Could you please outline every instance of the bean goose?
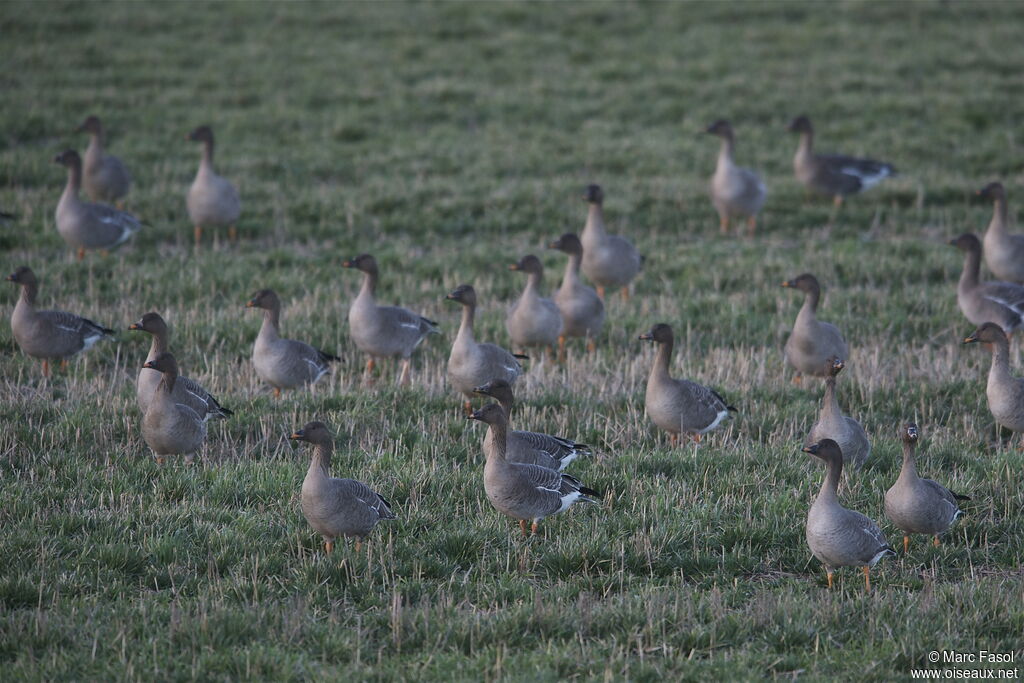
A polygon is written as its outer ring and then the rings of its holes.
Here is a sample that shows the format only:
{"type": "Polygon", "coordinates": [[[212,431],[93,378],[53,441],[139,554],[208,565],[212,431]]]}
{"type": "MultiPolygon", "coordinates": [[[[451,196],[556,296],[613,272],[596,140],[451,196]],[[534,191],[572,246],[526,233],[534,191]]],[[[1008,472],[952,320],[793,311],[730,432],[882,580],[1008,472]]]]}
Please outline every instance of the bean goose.
{"type": "Polygon", "coordinates": [[[576,502],[596,503],[601,494],[586,487],[576,478],[549,468],[537,465],[512,462],[507,459],[507,445],[508,429],[505,411],[497,404],[491,403],[472,413],[469,418],[486,423],[491,433],[490,447],[485,450],[484,487],[488,499],[496,510],[519,521],[523,534],[527,536],[527,522],[532,520],[531,533],[536,533],[540,520],[563,511],[576,502]]]}
{"type": "Polygon", "coordinates": [[[878,526],[863,514],[843,507],[839,502],[837,491],[843,467],[843,455],[837,443],[829,438],[816,444],[805,446],[802,450],[824,461],[827,466],[827,473],[818,495],[808,513],[806,523],[806,540],[814,556],[824,564],[827,574],[828,587],[832,588],[834,568],[844,566],[859,566],[863,568],[866,590],[870,591],[870,569],[885,555],[895,553],[878,526]]]}
{"type": "Polygon", "coordinates": [[[986,264],[995,276],[1001,280],[1020,284],[1024,282],[1024,234],[1013,234],[1009,232],[1007,204],[1005,190],[1000,182],[992,182],[977,192],[980,197],[993,201],[994,206],[993,215],[983,239],[983,253],[986,264]]]}
{"type": "Polygon", "coordinates": [[[38,284],[35,274],[30,268],[23,266],[8,276],[7,280],[21,286],[21,293],[13,311],[11,319],[12,334],[22,351],[31,357],[43,359],[43,376],[49,376],[49,360],[59,358],[63,368],[67,358],[88,349],[104,338],[113,338],[114,331],[83,317],[62,311],[37,311],[35,305],[38,292],[38,284]]]}
{"type": "Polygon", "coordinates": [[[599,185],[593,184],[587,187],[584,198],[589,204],[587,220],[580,238],[583,248],[582,270],[589,279],[596,284],[599,297],[604,300],[606,288],[622,288],[623,299],[629,300],[629,285],[642,268],[642,258],[631,242],[621,236],[609,235],[606,231],[603,216],[603,190],[599,185]]]}
{"type": "Polygon", "coordinates": [[[155,452],[157,463],[163,463],[166,456],[181,454],[186,456],[186,462],[192,462],[196,453],[201,447],[206,437],[206,418],[187,404],[177,402],[174,395],[178,373],[178,366],[172,353],[164,352],[155,359],[146,361],[142,367],[161,373],[162,378],[150,400],[144,413],[142,424],[142,435],[147,444],[155,452]]]}
{"type": "Polygon", "coordinates": [[[113,204],[119,202],[128,194],[131,184],[131,176],[119,158],[105,153],[105,140],[104,129],[99,118],[95,116],[89,116],[75,132],[86,132],[90,134],[90,141],[84,157],[84,170],[82,184],[86,193],[93,202],[101,201],[113,204]]]}
{"type": "MultiPolygon", "coordinates": [[[[216,418],[228,418],[234,412],[221,406],[209,392],[197,382],[180,374],[174,384],[173,397],[174,401],[188,406],[205,419],[216,418]]],[[[130,325],[128,329],[148,332],[152,337],[151,346],[146,361],[154,360],[168,350],[168,328],[162,317],[153,311],[142,316],[139,321],[130,325]]],[[[160,372],[143,366],[139,372],[136,389],[138,405],[144,414],[162,379],[160,372]]]]}
{"type": "Polygon", "coordinates": [[[312,528],[324,538],[325,551],[329,553],[333,551],[334,539],[356,537],[355,551],[359,552],[362,543],[379,521],[396,518],[388,501],[365,484],[357,480],[333,478],[329,475],[334,440],[324,422],[312,421],[291,435],[292,440],[305,441],[313,445],[313,455],[301,489],[301,508],[304,516],[312,528]]]}
{"type": "MultiPolygon", "coordinates": [[[[483,385],[475,388],[475,393],[489,396],[497,400],[505,412],[508,425],[508,436],[506,458],[511,462],[540,465],[555,470],[562,471],[580,455],[590,455],[591,451],[588,446],[565,438],[540,433],[511,429],[511,412],[514,401],[512,386],[504,380],[493,380],[483,385]]],[[[490,447],[491,433],[489,429],[482,444],[486,453],[490,447]]]]}
{"type": "Polygon", "coordinates": [[[645,401],[646,412],[655,425],[668,432],[673,445],[678,444],[680,434],[686,434],[699,444],[702,435],[715,429],[736,409],[728,405],[722,397],[712,389],[689,380],[673,379],[668,372],[674,341],[672,328],[665,323],[656,324],[648,333],[640,335],[639,339],[656,343],[659,348],[647,382],[645,401]]]}
{"type": "Polygon", "coordinates": [[[737,166],[733,160],[734,144],[734,134],[730,123],[725,120],[718,120],[705,131],[720,138],[721,144],[715,172],[711,179],[710,186],[711,199],[719,215],[721,233],[727,235],[731,218],[744,216],[747,220],[747,235],[753,235],[756,227],[757,215],[763,206],[767,193],[767,189],[763,181],[757,173],[750,169],[737,166]]]}
{"type": "Polygon", "coordinates": [[[910,533],[932,534],[935,547],[940,546],[939,534],[944,533],[962,513],[956,500],[971,500],[966,496],[956,494],[932,480],[920,478],[916,470],[915,450],[919,437],[917,424],[909,423],[900,431],[903,444],[903,464],[898,479],[885,495],[885,514],[903,533],[904,553],[909,551],[910,533]]]}
{"type": "Polygon", "coordinates": [[[827,376],[825,382],[825,391],[818,420],[812,427],[804,445],[816,443],[828,438],[837,442],[842,450],[845,465],[860,469],[870,454],[870,443],[862,426],[853,418],[843,415],[836,396],[836,385],[837,375],[845,368],[845,363],[837,357],[833,357],[826,362],[827,376]]]}
{"type": "Polygon", "coordinates": [[[87,248],[105,250],[118,246],[132,237],[141,227],[140,221],[131,214],[106,205],[81,201],[79,195],[82,179],[82,161],[78,153],[72,150],[66,150],[55,157],[54,162],[66,167],[68,172],[67,183],[57,206],[55,218],[57,230],[66,243],[77,251],[78,260],[82,259],[87,248]]]}
{"type": "Polygon", "coordinates": [[[453,388],[465,396],[464,408],[467,413],[471,410],[471,399],[474,395],[475,388],[493,379],[503,379],[511,384],[523,373],[523,369],[515,355],[494,344],[476,342],[473,330],[477,299],[474,288],[469,285],[461,285],[447,295],[446,299],[458,302],[463,306],[460,326],[452,346],[447,365],[447,377],[453,388]]]}
{"type": "Polygon", "coordinates": [[[825,155],[815,154],[813,150],[813,127],[807,116],[799,116],[790,123],[788,129],[800,134],[800,141],[794,159],[794,170],[796,178],[809,189],[820,194],[832,196],[837,207],[842,203],[844,197],[866,190],[885,179],[896,174],[895,168],[890,164],[870,159],[858,158],[842,155],[825,155]]]}
{"type": "Polygon", "coordinates": [[[516,263],[510,265],[509,270],[525,272],[527,276],[527,283],[520,296],[510,309],[506,318],[506,326],[514,346],[523,349],[534,347],[543,347],[554,348],[562,332],[563,325],[561,314],[556,304],[550,299],[542,297],[539,290],[543,276],[543,267],[539,259],[531,254],[523,257],[516,263]]]}
{"type": "Polygon", "coordinates": [[[805,294],[805,299],[796,319],[793,329],[784,346],[784,354],[787,361],[797,372],[793,382],[800,383],[802,375],[827,376],[825,369],[827,361],[833,356],[845,359],[849,357],[849,350],[846,342],[838,328],[832,324],[818,320],[816,314],[821,294],[821,290],[818,280],[812,274],[802,274],[796,278],[782,283],[782,287],[798,289],[805,294]]]}
{"type": "Polygon", "coordinates": [[[560,357],[564,360],[566,339],[570,337],[579,337],[586,338],[588,351],[595,352],[595,339],[601,332],[605,319],[605,310],[603,302],[594,289],[582,283],[579,276],[583,252],[582,243],[574,233],[565,233],[557,240],[550,243],[549,248],[560,250],[568,255],[568,261],[560,288],[553,295],[553,299],[561,314],[563,326],[558,340],[560,357]]]}
{"type": "Polygon", "coordinates": [[[964,252],[964,263],[962,273],[957,286],[957,300],[962,313],[972,324],[980,326],[986,322],[995,322],[1009,335],[1021,328],[1024,314],[1024,286],[1007,282],[997,281],[979,282],[982,245],[974,234],[966,233],[948,243],[964,252]]]}
{"type": "Polygon", "coordinates": [[[229,238],[233,241],[238,237],[236,224],[240,214],[241,206],[238,191],[232,183],[215,172],[213,167],[214,145],[214,137],[210,127],[205,125],[192,130],[185,138],[190,141],[202,142],[203,148],[202,156],[196,176],[188,191],[186,199],[188,214],[194,226],[194,238],[197,245],[201,242],[203,228],[228,227],[229,238]]]}
{"type": "Polygon", "coordinates": [[[964,344],[981,343],[992,351],[992,360],[987,381],[986,393],[989,409],[997,424],[1016,432],[1024,432],[1024,379],[1012,377],[1009,365],[1009,342],[1007,336],[999,326],[993,323],[987,322],[982,325],[964,340],[964,344]]]}
{"type": "Polygon", "coordinates": [[[265,289],[255,293],[245,306],[263,309],[263,322],[254,344],[252,359],[258,376],[273,387],[275,397],[279,397],[282,389],[288,389],[316,382],[329,372],[329,363],[341,359],[303,342],[281,338],[279,329],[281,306],[280,299],[274,291],[265,289]]]}

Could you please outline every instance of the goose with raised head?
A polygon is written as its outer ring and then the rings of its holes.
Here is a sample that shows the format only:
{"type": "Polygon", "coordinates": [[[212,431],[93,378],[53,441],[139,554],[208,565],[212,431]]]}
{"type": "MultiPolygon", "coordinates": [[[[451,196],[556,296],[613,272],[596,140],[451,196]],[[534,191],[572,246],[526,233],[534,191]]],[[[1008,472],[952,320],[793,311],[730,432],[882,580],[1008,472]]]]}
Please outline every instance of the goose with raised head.
{"type": "Polygon", "coordinates": [[[823,377],[827,376],[826,363],[832,356],[844,359],[849,358],[849,349],[843,335],[835,325],[818,320],[817,311],[821,296],[821,288],[816,276],[806,273],[782,283],[782,287],[797,289],[805,295],[804,302],[795,321],[793,328],[784,346],[784,353],[786,360],[797,372],[793,382],[800,383],[802,375],[823,377]]]}
{"type": "Polygon", "coordinates": [[[207,432],[206,417],[187,404],[178,402],[175,398],[175,390],[178,377],[178,366],[172,353],[164,352],[152,360],[147,360],[142,367],[161,373],[161,379],[144,412],[141,431],[144,439],[155,455],[158,463],[163,463],[167,455],[184,455],[190,464],[205,440],[207,432]]]}
{"type": "Polygon", "coordinates": [[[999,280],[1020,284],[1024,282],[1024,234],[1009,233],[1008,208],[1004,186],[998,182],[992,182],[977,192],[980,197],[993,202],[993,214],[983,239],[983,254],[986,265],[999,280]]]}
{"type": "Polygon", "coordinates": [[[964,265],[957,287],[957,302],[964,316],[973,324],[979,326],[987,322],[996,323],[1009,336],[1024,325],[1024,286],[1002,281],[980,281],[980,267],[982,256],[982,245],[974,234],[964,233],[948,243],[964,252],[964,265]]]}
{"type": "Polygon", "coordinates": [[[845,368],[845,362],[837,357],[832,357],[826,363],[827,376],[825,380],[825,390],[818,419],[811,429],[804,445],[810,445],[828,438],[838,442],[843,454],[845,465],[860,469],[870,454],[871,446],[864,429],[854,418],[843,415],[836,396],[837,375],[845,368]]]}
{"type": "Polygon", "coordinates": [[[82,186],[90,200],[94,202],[101,201],[122,206],[124,197],[128,194],[131,184],[131,176],[122,161],[117,157],[106,153],[105,148],[106,139],[104,127],[97,116],[89,116],[75,131],[79,133],[88,132],[91,138],[84,157],[82,186]]]}
{"type": "Polygon", "coordinates": [[[767,194],[767,187],[759,175],[751,169],[738,166],[734,161],[735,136],[731,123],[721,118],[707,128],[706,132],[720,138],[721,142],[715,172],[710,181],[710,195],[714,206],[719,215],[721,234],[728,234],[731,218],[745,218],[747,222],[747,233],[752,236],[756,228],[757,216],[765,201],[767,194]]]}
{"type": "Polygon", "coordinates": [[[992,359],[987,381],[986,393],[989,409],[997,424],[1014,432],[1024,432],[1024,379],[1012,376],[1009,363],[1009,341],[1002,328],[994,323],[986,322],[964,340],[964,344],[980,343],[991,351],[992,359]]]}
{"type": "Polygon", "coordinates": [[[629,284],[641,270],[643,259],[632,243],[628,240],[620,236],[608,234],[605,227],[603,209],[604,192],[599,185],[591,184],[586,188],[584,199],[588,204],[588,214],[580,239],[583,247],[582,270],[587,277],[596,284],[599,297],[604,301],[606,289],[622,288],[623,299],[629,300],[629,284]]]}
{"type": "Polygon", "coordinates": [[[506,327],[512,340],[514,348],[523,349],[534,347],[542,347],[553,349],[561,336],[563,325],[561,313],[553,300],[541,296],[540,288],[543,277],[543,266],[537,257],[531,254],[523,257],[517,262],[509,266],[510,270],[527,273],[527,283],[520,296],[509,310],[506,319],[506,327]]]}
{"type": "Polygon", "coordinates": [[[135,216],[107,205],[82,201],[79,196],[82,180],[82,159],[75,150],[66,150],[55,157],[54,162],[67,168],[67,182],[56,209],[55,220],[57,230],[67,245],[76,250],[78,259],[82,259],[86,250],[107,250],[122,244],[131,238],[141,227],[141,223],[135,216]]]}
{"type": "Polygon", "coordinates": [[[573,233],[565,233],[559,239],[549,243],[549,248],[559,250],[568,255],[568,261],[561,285],[553,294],[553,299],[558,308],[562,318],[562,331],[558,338],[560,359],[564,359],[566,339],[573,337],[586,338],[588,352],[594,352],[596,348],[595,339],[601,333],[605,320],[605,308],[602,300],[594,289],[584,284],[579,277],[583,254],[583,246],[578,236],[573,233]]]}
{"type": "Polygon", "coordinates": [[[215,172],[213,164],[214,148],[214,138],[211,127],[204,125],[196,128],[186,135],[186,140],[202,143],[202,154],[197,173],[188,191],[186,198],[187,210],[194,227],[194,239],[197,247],[201,241],[203,228],[212,228],[227,227],[229,239],[233,241],[237,239],[237,222],[240,215],[241,205],[238,191],[232,183],[215,172]]]}

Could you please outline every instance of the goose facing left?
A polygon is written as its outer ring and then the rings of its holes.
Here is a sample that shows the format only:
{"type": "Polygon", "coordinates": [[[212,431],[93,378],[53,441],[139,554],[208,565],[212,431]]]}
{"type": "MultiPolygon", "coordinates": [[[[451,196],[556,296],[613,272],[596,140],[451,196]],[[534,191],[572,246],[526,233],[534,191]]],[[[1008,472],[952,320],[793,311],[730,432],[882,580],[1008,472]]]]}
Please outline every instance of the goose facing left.
{"type": "Polygon", "coordinates": [[[187,193],[186,202],[188,213],[194,227],[194,240],[197,247],[201,243],[203,228],[227,227],[229,239],[233,241],[237,238],[237,223],[241,210],[241,205],[238,190],[230,181],[215,172],[213,163],[214,153],[214,137],[211,127],[204,125],[196,128],[186,135],[186,140],[202,143],[203,150],[197,173],[187,193]]]}
{"type": "Polygon", "coordinates": [[[91,200],[115,204],[121,209],[124,197],[128,194],[131,184],[131,176],[122,161],[117,157],[106,153],[105,148],[106,139],[104,127],[97,116],[88,116],[75,132],[90,134],[90,141],[84,157],[83,188],[91,200]]]}
{"type": "Polygon", "coordinates": [[[767,188],[760,176],[750,169],[737,166],[733,159],[735,142],[733,128],[728,121],[721,119],[711,125],[705,132],[720,137],[721,143],[715,172],[711,179],[710,186],[711,199],[720,217],[720,229],[722,234],[727,234],[732,218],[747,218],[747,235],[753,235],[756,228],[757,216],[766,200],[767,188]]]}
{"type": "Polygon", "coordinates": [[[186,462],[191,463],[207,437],[206,416],[200,414],[188,405],[176,401],[174,395],[178,374],[178,366],[172,353],[164,352],[155,359],[146,361],[142,367],[161,373],[162,379],[147,406],[142,423],[142,436],[153,452],[159,465],[169,455],[186,455],[186,462]]]}
{"type": "Polygon", "coordinates": [[[980,281],[980,267],[982,256],[982,245],[976,236],[970,233],[964,233],[948,243],[964,252],[963,268],[957,286],[957,302],[964,316],[972,323],[979,326],[989,321],[999,325],[1008,337],[1024,326],[1024,286],[1009,282],[997,281],[980,281]]]}
{"type": "Polygon", "coordinates": [[[67,168],[67,182],[56,209],[55,221],[58,232],[67,244],[77,251],[77,257],[81,261],[86,250],[107,250],[122,244],[131,238],[141,227],[141,223],[135,216],[107,205],[82,201],[79,196],[82,180],[82,159],[75,150],[66,150],[55,157],[54,162],[67,168]]]}

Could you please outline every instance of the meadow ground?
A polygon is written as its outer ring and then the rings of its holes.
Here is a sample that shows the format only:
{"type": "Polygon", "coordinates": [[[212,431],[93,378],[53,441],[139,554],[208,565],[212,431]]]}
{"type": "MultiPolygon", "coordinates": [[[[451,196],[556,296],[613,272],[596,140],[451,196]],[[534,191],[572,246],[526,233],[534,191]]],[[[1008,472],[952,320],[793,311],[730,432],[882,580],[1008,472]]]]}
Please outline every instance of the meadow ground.
{"type": "MultiPolygon", "coordinates": [[[[991,209],[972,194],[992,178],[1005,180],[1012,208],[1022,199],[1021,7],[1012,3],[741,4],[0,4],[0,208],[18,213],[0,232],[5,273],[27,263],[40,274],[42,302],[122,329],[150,309],[166,315],[181,365],[237,413],[213,426],[201,466],[155,466],[141,437],[133,383],[149,341],[126,331],[46,380],[0,325],[0,678],[15,680],[311,678],[481,680],[779,678],[888,680],[907,677],[934,650],[1020,652],[1024,623],[1021,454],[999,441],[983,397],[988,354],[958,342],[973,329],[958,312],[953,291],[962,258],[944,240],[986,226],[991,209]],[[531,250],[544,258],[550,288],[565,262],[544,243],[583,224],[582,186],[602,183],[609,226],[633,239],[648,258],[630,303],[611,300],[609,328],[595,357],[574,350],[567,364],[533,363],[520,388],[519,425],[569,435],[594,445],[599,455],[572,467],[604,500],[548,520],[531,540],[491,509],[482,492],[481,426],[462,419],[443,372],[459,313],[441,297],[457,283],[472,282],[482,294],[480,336],[506,344],[503,309],[523,283],[506,265],[531,250]],[[826,287],[822,316],[842,326],[853,349],[840,400],[875,440],[868,467],[848,479],[844,502],[882,521],[882,496],[899,471],[898,424],[912,418],[922,426],[921,470],[973,498],[966,515],[938,550],[917,538],[909,554],[882,561],[866,596],[857,570],[840,571],[833,591],[804,543],[804,518],[822,474],[798,448],[816,413],[820,387],[793,387],[779,353],[800,301],[778,283],[803,271],[817,272],[826,287]],[[70,132],[91,112],[102,116],[137,181],[128,204],[149,224],[126,249],[77,263],[55,232],[53,212],[65,178],[53,154],[86,141],[70,132]],[[380,526],[361,555],[343,546],[327,557],[298,510],[298,490],[310,457],[285,437],[312,417],[326,420],[338,433],[334,474],[362,478],[391,498],[400,519],[380,526]],[[382,300],[403,302],[442,324],[415,359],[415,388],[395,390],[389,365],[373,388],[360,387],[361,358],[349,340],[345,313],[360,279],[339,263],[365,250],[382,262],[382,300]],[[698,448],[671,449],[643,416],[643,389],[653,351],[635,338],[659,320],[673,323],[680,338],[672,372],[715,385],[741,412],[698,448]],[[338,352],[343,360],[321,385],[274,401],[248,361],[259,318],[243,302],[262,286],[278,289],[285,303],[284,332],[338,352]],[[801,111],[815,119],[820,148],[886,158],[903,174],[848,204],[828,231],[829,202],[806,199],[790,173],[795,141],[783,127],[801,111]],[[702,129],[723,115],[736,125],[739,162],[762,169],[772,191],[756,239],[721,238],[705,191],[718,146],[702,129]],[[200,152],[183,134],[204,121],[215,127],[220,172],[238,182],[244,203],[240,242],[193,249],[183,200],[200,152]]],[[[5,318],[17,298],[12,286],[0,295],[5,318]]]]}

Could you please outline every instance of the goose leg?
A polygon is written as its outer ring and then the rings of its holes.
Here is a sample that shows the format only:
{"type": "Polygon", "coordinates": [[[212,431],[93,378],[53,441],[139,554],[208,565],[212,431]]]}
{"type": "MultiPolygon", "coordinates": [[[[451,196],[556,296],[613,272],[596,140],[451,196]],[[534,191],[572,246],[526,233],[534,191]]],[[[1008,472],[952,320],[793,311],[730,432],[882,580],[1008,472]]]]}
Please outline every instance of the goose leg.
{"type": "Polygon", "coordinates": [[[909,552],[909,547],[910,539],[909,535],[904,535],[903,539],[904,551],[905,554],[909,552]]]}
{"type": "Polygon", "coordinates": [[[202,227],[199,225],[194,225],[194,240],[195,246],[199,247],[201,243],[202,231],[202,227]]]}
{"type": "Polygon", "coordinates": [[[747,233],[748,237],[753,237],[755,233],[756,229],[757,218],[756,215],[748,216],[747,225],[747,233]]]}
{"type": "Polygon", "coordinates": [[[232,243],[236,243],[238,237],[237,228],[235,225],[231,225],[228,229],[228,235],[229,239],[232,243]]]}
{"type": "Polygon", "coordinates": [[[601,285],[597,285],[596,290],[598,296],[602,302],[605,300],[605,288],[601,285]]]}
{"type": "Polygon", "coordinates": [[[694,434],[689,435],[692,440],[693,440],[695,444],[700,444],[702,439],[702,434],[698,433],[694,434]]]}
{"type": "Polygon", "coordinates": [[[866,592],[870,593],[871,589],[870,576],[870,567],[864,566],[862,569],[864,574],[865,580],[865,584],[866,592]]]}
{"type": "Polygon", "coordinates": [[[730,223],[729,217],[724,215],[720,215],[720,234],[724,235],[728,234],[730,223]]]}
{"type": "Polygon", "coordinates": [[[67,370],[68,362],[66,358],[62,358],[60,364],[60,369],[62,372],[67,370]]]}
{"type": "Polygon", "coordinates": [[[566,337],[564,334],[558,336],[558,362],[565,362],[566,358],[565,352],[566,344],[566,337]]]}
{"type": "Polygon", "coordinates": [[[48,359],[44,358],[42,362],[42,368],[44,377],[49,377],[49,366],[48,359]]]}
{"type": "Polygon", "coordinates": [[[371,357],[368,359],[365,370],[365,381],[368,385],[373,383],[373,372],[376,366],[375,359],[371,357]]]}
{"type": "Polygon", "coordinates": [[[802,386],[802,374],[798,371],[794,377],[793,376],[792,382],[793,384],[798,386],[802,386]]]}
{"type": "Polygon", "coordinates": [[[408,386],[410,382],[411,363],[411,359],[407,358],[402,360],[402,368],[399,383],[400,386],[408,386]]]}
{"type": "Polygon", "coordinates": [[[532,535],[536,535],[539,526],[538,521],[534,520],[532,523],[531,528],[531,533],[532,535]]]}
{"type": "Polygon", "coordinates": [[[629,286],[628,285],[621,290],[621,295],[624,302],[629,302],[630,298],[629,286]]]}
{"type": "Polygon", "coordinates": [[[521,519],[519,523],[521,529],[524,537],[528,536],[527,526],[527,522],[525,519],[521,519]]]}
{"type": "Polygon", "coordinates": [[[332,540],[326,540],[324,544],[325,552],[328,554],[332,553],[334,546],[334,544],[332,540]]]}
{"type": "Polygon", "coordinates": [[[596,341],[592,338],[588,338],[587,345],[587,351],[590,353],[596,353],[596,341]]]}
{"type": "Polygon", "coordinates": [[[675,447],[679,442],[679,434],[675,433],[670,433],[670,446],[675,447]]]}
{"type": "Polygon", "coordinates": [[[81,262],[84,258],[85,254],[85,250],[83,247],[79,247],[77,251],[77,260],[81,262]]]}
{"type": "Polygon", "coordinates": [[[833,586],[833,571],[831,570],[827,570],[827,586],[830,590],[833,586]]]}
{"type": "Polygon", "coordinates": [[[934,547],[940,547],[941,543],[940,539],[939,539],[938,535],[934,535],[933,543],[934,547]]]}
{"type": "Polygon", "coordinates": [[[165,457],[161,455],[156,455],[155,460],[156,464],[161,465],[165,464],[165,457]]]}
{"type": "Polygon", "coordinates": [[[360,552],[362,545],[362,540],[358,538],[355,544],[355,552],[358,554],[360,552]]]}
{"type": "Polygon", "coordinates": [[[280,399],[281,395],[281,391],[280,388],[275,387],[273,392],[276,399],[280,399]]]}
{"type": "Polygon", "coordinates": [[[464,414],[471,415],[473,411],[472,408],[472,402],[469,400],[464,400],[463,406],[464,414]]]}

